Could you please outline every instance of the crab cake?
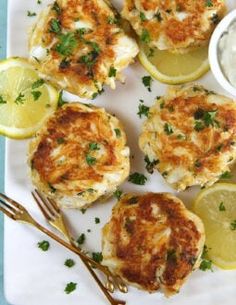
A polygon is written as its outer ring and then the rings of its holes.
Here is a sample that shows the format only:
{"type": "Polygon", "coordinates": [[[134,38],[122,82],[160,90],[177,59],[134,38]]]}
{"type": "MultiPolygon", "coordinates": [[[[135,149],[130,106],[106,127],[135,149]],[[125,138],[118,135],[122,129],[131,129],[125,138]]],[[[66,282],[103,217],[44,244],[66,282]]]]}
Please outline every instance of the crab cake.
{"type": "Polygon", "coordinates": [[[47,196],[56,200],[61,207],[70,208],[79,208],[86,207],[101,197],[107,197],[112,194],[115,190],[126,178],[129,174],[130,163],[129,160],[129,149],[126,145],[126,136],[123,128],[118,119],[108,113],[102,108],[97,108],[93,106],[77,103],[72,103],[65,105],[57,110],[49,119],[45,125],[37,134],[30,144],[29,151],[29,162],[31,166],[31,175],[33,184],[47,196]]]}
{"type": "Polygon", "coordinates": [[[89,98],[95,98],[97,94],[101,91],[104,84],[108,85],[115,90],[115,79],[123,81],[122,70],[131,63],[138,52],[138,48],[134,39],[127,36],[119,24],[120,20],[118,15],[104,0],[58,0],[44,10],[39,17],[37,22],[32,31],[29,42],[30,50],[30,59],[36,66],[41,73],[56,85],[82,97],[89,98]]]}
{"type": "Polygon", "coordinates": [[[219,95],[207,90],[200,86],[189,85],[180,87],[171,87],[167,95],[157,99],[153,107],[150,108],[149,115],[143,126],[139,141],[140,148],[146,156],[147,168],[151,173],[156,168],[171,186],[178,190],[183,190],[190,186],[194,185],[209,186],[216,182],[224,173],[229,171],[229,166],[235,162],[236,156],[236,103],[229,98],[219,95]]]}
{"type": "Polygon", "coordinates": [[[111,219],[103,228],[103,264],[108,266],[112,272],[119,275],[128,283],[149,292],[154,292],[160,289],[168,296],[177,293],[192,271],[199,266],[201,254],[203,249],[205,238],[203,223],[198,217],[186,209],[181,200],[171,194],[163,193],[147,193],[143,195],[127,194],[121,197],[120,201],[114,207],[111,219]]]}
{"type": "Polygon", "coordinates": [[[208,1],[204,0],[176,0],[172,1],[154,0],[144,1],[146,0],[125,0],[124,9],[123,7],[122,15],[125,19],[129,20],[132,26],[140,38],[142,42],[147,43],[152,47],[156,47],[161,50],[168,50],[176,52],[185,52],[195,47],[207,44],[212,33],[216,25],[224,15],[226,8],[223,0],[212,0],[208,1]]]}

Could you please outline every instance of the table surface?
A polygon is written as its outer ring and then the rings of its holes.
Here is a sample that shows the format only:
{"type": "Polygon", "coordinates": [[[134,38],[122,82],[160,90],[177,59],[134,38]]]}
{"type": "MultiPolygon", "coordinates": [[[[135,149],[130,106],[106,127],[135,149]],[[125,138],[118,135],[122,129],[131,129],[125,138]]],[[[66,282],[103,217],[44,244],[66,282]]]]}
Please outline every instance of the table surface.
{"type": "MultiPolygon", "coordinates": [[[[6,54],[6,40],[7,18],[7,0],[0,0],[0,59],[5,58],[6,54]]],[[[5,305],[7,304],[4,297],[3,288],[3,217],[1,213],[0,215],[0,305],[5,305]]],[[[4,137],[0,136],[0,191],[2,192],[4,188],[4,137]]]]}

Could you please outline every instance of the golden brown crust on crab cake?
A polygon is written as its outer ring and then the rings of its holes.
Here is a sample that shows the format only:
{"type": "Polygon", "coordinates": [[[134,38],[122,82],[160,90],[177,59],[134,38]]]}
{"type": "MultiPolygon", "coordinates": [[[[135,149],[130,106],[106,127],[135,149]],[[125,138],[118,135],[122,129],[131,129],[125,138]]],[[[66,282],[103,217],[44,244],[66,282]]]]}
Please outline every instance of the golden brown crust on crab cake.
{"type": "Polygon", "coordinates": [[[139,141],[140,148],[146,156],[147,166],[151,172],[152,167],[158,170],[169,184],[177,190],[183,190],[190,186],[194,185],[209,186],[216,182],[221,176],[225,172],[229,171],[229,165],[235,162],[236,156],[236,105],[234,101],[228,98],[209,91],[200,86],[189,85],[178,87],[170,87],[169,91],[166,96],[160,97],[150,109],[148,119],[144,122],[139,141]]]}
{"type": "Polygon", "coordinates": [[[123,128],[118,119],[108,113],[102,108],[97,108],[93,106],[77,103],[73,103],[65,105],[57,110],[49,119],[45,125],[37,134],[30,144],[29,155],[29,162],[31,165],[31,175],[33,183],[36,187],[48,196],[54,199],[63,207],[81,208],[87,206],[101,197],[111,195],[115,190],[126,178],[129,174],[129,149],[126,145],[126,136],[123,128]]]}
{"type": "Polygon", "coordinates": [[[126,0],[122,13],[123,17],[130,21],[132,26],[142,41],[149,44],[152,47],[156,47],[162,50],[169,50],[175,52],[187,52],[193,48],[196,47],[207,44],[212,33],[217,23],[221,20],[225,13],[226,9],[224,1],[218,0],[204,1],[206,0],[181,0],[171,1],[153,0],[149,1],[133,0],[126,0]]]}
{"type": "Polygon", "coordinates": [[[119,275],[128,283],[150,292],[154,292],[160,289],[168,296],[178,292],[180,288],[191,273],[199,264],[201,254],[203,249],[205,237],[203,224],[198,217],[186,209],[182,201],[173,195],[165,193],[147,193],[143,195],[127,194],[121,197],[120,201],[114,207],[111,219],[103,228],[103,264],[108,266],[112,272],[119,275]]]}
{"type": "Polygon", "coordinates": [[[115,88],[115,80],[123,78],[121,74],[122,70],[130,64],[138,52],[138,47],[134,39],[127,36],[119,24],[119,17],[115,11],[110,8],[103,0],[68,0],[66,1],[58,1],[46,8],[39,17],[37,22],[32,30],[29,43],[30,49],[30,59],[37,67],[41,73],[55,84],[69,91],[82,97],[93,98],[102,89],[103,83],[115,88]]]}

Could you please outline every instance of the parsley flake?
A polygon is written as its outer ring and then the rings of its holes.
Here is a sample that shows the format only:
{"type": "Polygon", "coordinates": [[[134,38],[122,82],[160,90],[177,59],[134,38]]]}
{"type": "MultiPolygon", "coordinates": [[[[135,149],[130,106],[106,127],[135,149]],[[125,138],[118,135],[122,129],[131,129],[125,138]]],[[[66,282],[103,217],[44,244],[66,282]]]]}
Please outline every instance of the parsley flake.
{"type": "Polygon", "coordinates": [[[140,119],[142,116],[144,116],[148,117],[149,113],[149,111],[150,107],[144,105],[142,100],[140,100],[141,104],[140,102],[138,109],[139,111],[137,113],[140,119]]]}
{"type": "Polygon", "coordinates": [[[230,223],[230,229],[232,230],[236,230],[236,220],[234,220],[234,221],[230,223]]]}
{"type": "Polygon", "coordinates": [[[24,94],[20,93],[19,94],[15,100],[14,102],[18,105],[20,104],[24,104],[25,98],[24,94]]]}
{"type": "Polygon", "coordinates": [[[44,240],[40,242],[38,242],[38,248],[39,248],[43,251],[45,252],[48,251],[48,250],[50,246],[49,242],[45,240],[44,240]]]}
{"type": "Polygon", "coordinates": [[[200,265],[199,268],[200,270],[204,271],[211,270],[213,273],[212,265],[212,261],[208,259],[207,260],[207,256],[208,250],[206,245],[204,245],[203,251],[201,256],[202,260],[200,265]]]}
{"type": "Polygon", "coordinates": [[[29,17],[33,17],[37,15],[35,12],[27,11],[27,16],[29,17]]]}
{"type": "Polygon", "coordinates": [[[215,14],[212,15],[211,20],[214,25],[218,24],[220,20],[219,15],[215,13],[215,14]]]}
{"type": "Polygon", "coordinates": [[[108,16],[107,21],[108,24],[118,24],[118,19],[114,17],[110,16],[108,16]]]}
{"type": "Polygon", "coordinates": [[[147,178],[145,177],[146,176],[137,172],[134,173],[129,176],[129,177],[128,181],[132,182],[134,184],[141,185],[145,185],[145,184],[147,180],[147,178]]]}
{"type": "Polygon", "coordinates": [[[144,13],[142,12],[140,12],[140,20],[143,22],[147,20],[147,19],[144,13]]]}
{"type": "Polygon", "coordinates": [[[153,174],[154,170],[154,167],[158,164],[159,164],[160,161],[159,160],[155,160],[155,159],[151,161],[147,155],[146,155],[144,159],[145,163],[146,161],[146,165],[145,167],[148,172],[148,173],[153,174]]]}
{"type": "Polygon", "coordinates": [[[92,258],[95,262],[99,263],[102,262],[103,258],[103,256],[101,252],[93,252],[92,254],[92,258]]]}
{"type": "Polygon", "coordinates": [[[140,36],[141,41],[145,43],[149,43],[151,40],[150,34],[149,33],[147,29],[143,29],[141,34],[141,38],[140,36]]]}
{"type": "Polygon", "coordinates": [[[89,150],[93,151],[100,150],[100,146],[99,148],[98,143],[92,142],[93,143],[89,143],[89,150]]]}
{"type": "Polygon", "coordinates": [[[66,266],[69,268],[73,267],[75,265],[75,261],[72,259],[67,259],[64,264],[66,266]]]}
{"type": "Polygon", "coordinates": [[[99,224],[100,222],[100,218],[96,217],[95,218],[95,224],[99,224]]]}
{"type": "Polygon", "coordinates": [[[226,209],[223,202],[221,202],[219,206],[219,211],[226,211],[226,209]]]}
{"type": "Polygon", "coordinates": [[[121,133],[120,129],[116,128],[114,130],[117,138],[120,138],[121,137],[121,133]]]}
{"type": "Polygon", "coordinates": [[[164,130],[167,135],[169,135],[173,134],[173,129],[171,125],[167,123],[165,123],[164,126],[164,130]]]}
{"type": "Polygon", "coordinates": [[[143,85],[147,88],[150,93],[151,91],[151,85],[153,80],[151,76],[144,76],[143,78],[142,76],[142,81],[143,85]]]}
{"type": "Polygon", "coordinates": [[[33,83],[31,87],[33,90],[38,88],[42,86],[45,82],[43,79],[39,79],[33,83]]]}
{"type": "Polygon", "coordinates": [[[71,282],[67,284],[64,290],[66,294],[69,294],[75,290],[76,290],[77,284],[78,283],[71,282]]]}
{"type": "Polygon", "coordinates": [[[113,193],[114,197],[116,197],[119,201],[121,197],[123,192],[120,190],[118,189],[113,193]]]}
{"type": "Polygon", "coordinates": [[[225,171],[225,172],[221,174],[220,179],[228,179],[232,178],[232,174],[228,171],[225,171]]]}
{"type": "Polygon", "coordinates": [[[89,166],[91,166],[95,164],[96,162],[96,158],[91,156],[92,155],[87,154],[86,157],[86,161],[89,166]]]}
{"type": "Polygon", "coordinates": [[[108,76],[111,77],[116,77],[116,73],[117,71],[114,67],[110,67],[109,73],[108,76]]]}
{"type": "Polygon", "coordinates": [[[208,7],[213,7],[213,5],[212,0],[206,0],[205,2],[205,6],[208,7]]]}
{"type": "Polygon", "coordinates": [[[59,20],[54,18],[55,19],[51,19],[50,24],[50,28],[49,30],[50,32],[58,34],[61,33],[61,25],[59,20]]]}
{"type": "Polygon", "coordinates": [[[6,99],[5,101],[2,95],[0,95],[0,104],[6,104],[7,103],[6,99]]]}
{"type": "Polygon", "coordinates": [[[34,101],[37,101],[40,97],[42,94],[42,92],[38,91],[32,91],[31,93],[34,99],[34,101]]]}
{"type": "Polygon", "coordinates": [[[77,243],[80,245],[84,244],[86,237],[84,233],[82,233],[77,240],[77,243]]]}
{"type": "Polygon", "coordinates": [[[58,4],[57,1],[55,1],[52,7],[52,11],[53,10],[59,15],[61,13],[61,9],[58,4]]]}
{"type": "Polygon", "coordinates": [[[61,90],[59,94],[58,101],[58,107],[61,107],[65,104],[67,104],[67,102],[63,100],[63,90],[61,90]]]}
{"type": "Polygon", "coordinates": [[[61,34],[57,37],[59,37],[59,43],[56,45],[55,50],[62,55],[67,56],[71,55],[72,54],[74,49],[75,49],[77,45],[77,41],[75,37],[74,33],[67,33],[65,34],[61,34]]]}

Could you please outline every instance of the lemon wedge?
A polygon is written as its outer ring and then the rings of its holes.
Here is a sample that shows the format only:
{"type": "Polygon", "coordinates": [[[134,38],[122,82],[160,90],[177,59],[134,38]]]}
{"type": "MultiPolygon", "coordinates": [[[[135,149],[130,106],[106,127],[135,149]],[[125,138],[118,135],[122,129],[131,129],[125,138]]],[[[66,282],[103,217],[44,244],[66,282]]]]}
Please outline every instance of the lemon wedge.
{"type": "Polygon", "coordinates": [[[195,201],[193,207],[194,212],[201,218],[204,224],[206,233],[206,244],[208,251],[208,258],[216,265],[224,269],[236,269],[236,184],[226,183],[218,183],[211,187],[200,192],[195,201]]]}
{"type": "Polygon", "coordinates": [[[0,133],[6,136],[16,139],[26,138],[32,136],[41,126],[44,121],[57,107],[58,95],[58,91],[43,81],[38,74],[25,58],[10,58],[0,62],[0,133]]]}
{"type": "Polygon", "coordinates": [[[209,69],[208,54],[208,46],[201,47],[184,54],[179,54],[148,47],[146,44],[140,44],[140,52],[138,56],[140,61],[143,66],[153,77],[161,82],[174,85],[175,84],[180,84],[196,80],[206,73],[209,69]]]}

